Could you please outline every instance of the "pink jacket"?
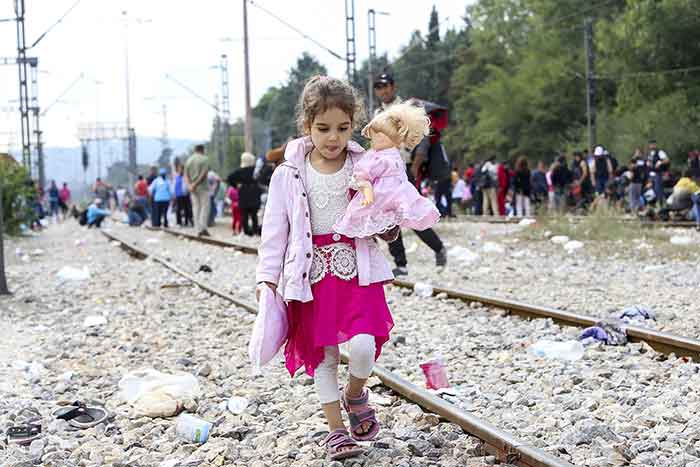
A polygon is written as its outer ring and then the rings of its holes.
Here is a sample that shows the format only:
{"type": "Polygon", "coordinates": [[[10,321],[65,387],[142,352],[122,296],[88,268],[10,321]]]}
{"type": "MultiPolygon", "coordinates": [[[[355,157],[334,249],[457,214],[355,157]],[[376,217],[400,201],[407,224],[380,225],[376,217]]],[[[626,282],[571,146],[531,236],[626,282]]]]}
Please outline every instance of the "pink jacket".
{"type": "MultiPolygon", "coordinates": [[[[307,183],[304,165],[306,154],[312,150],[312,144],[309,136],[290,141],[286,146],[285,161],[274,171],[270,184],[263,222],[261,243],[258,252],[258,262],[256,276],[256,283],[267,282],[277,284],[281,294],[286,301],[293,300],[307,302],[313,300],[309,278],[312,259],[312,238],[307,191],[307,183]]],[[[380,250],[375,239],[355,239],[356,246],[359,286],[365,286],[373,283],[389,281],[393,279],[390,265],[380,250]]],[[[363,148],[351,140],[348,144],[348,155],[355,165],[364,154],[363,148]]]]}

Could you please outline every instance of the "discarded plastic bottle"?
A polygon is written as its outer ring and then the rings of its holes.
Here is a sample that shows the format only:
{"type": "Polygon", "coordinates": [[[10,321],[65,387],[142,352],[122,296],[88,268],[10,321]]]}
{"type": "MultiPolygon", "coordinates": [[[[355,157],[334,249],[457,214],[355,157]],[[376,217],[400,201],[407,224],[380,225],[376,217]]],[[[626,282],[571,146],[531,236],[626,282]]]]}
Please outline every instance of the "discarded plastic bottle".
{"type": "Polygon", "coordinates": [[[178,417],[176,425],[176,434],[180,437],[191,442],[202,444],[206,443],[213,424],[190,414],[183,413],[178,417]]]}

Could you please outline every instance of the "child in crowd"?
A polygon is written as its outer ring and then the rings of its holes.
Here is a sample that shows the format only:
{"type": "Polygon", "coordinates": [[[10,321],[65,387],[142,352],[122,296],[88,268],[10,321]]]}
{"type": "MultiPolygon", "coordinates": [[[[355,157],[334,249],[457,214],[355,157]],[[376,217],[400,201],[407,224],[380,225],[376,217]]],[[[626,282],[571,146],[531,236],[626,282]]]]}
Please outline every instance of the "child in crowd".
{"type": "MultiPolygon", "coordinates": [[[[304,136],[288,143],[284,155],[285,160],[272,174],[264,217],[256,278],[259,291],[264,286],[279,291],[287,304],[288,338],[285,349],[286,366],[292,376],[302,365],[313,380],[331,432],[324,440],[331,461],[359,455],[364,451],[356,442],[375,439],[379,430],[379,423],[373,409],[369,407],[365,384],[384,343],[388,341],[393,322],[384,294],[383,284],[393,278],[389,264],[383,256],[374,238],[351,238],[332,231],[333,224],[345,211],[350,201],[349,194],[351,175],[364,156],[363,148],[350,140],[353,128],[360,118],[361,100],[353,88],[340,80],[324,76],[314,76],[306,84],[299,101],[298,127],[304,136]],[[338,390],[339,343],[350,343],[349,381],[342,391],[338,390]],[[349,415],[350,431],[346,429],[341,413],[341,405],[349,415]]],[[[398,228],[381,237],[390,240],[398,235],[398,228]]]]}
{"type": "Polygon", "coordinates": [[[232,218],[232,230],[234,235],[239,235],[241,232],[241,212],[239,204],[239,193],[237,189],[234,185],[230,185],[227,191],[227,199],[229,199],[232,218]]]}
{"type": "Polygon", "coordinates": [[[432,227],[440,219],[440,214],[435,205],[422,196],[408,179],[403,161],[398,148],[402,146],[411,151],[429,132],[430,121],[423,108],[407,103],[393,105],[373,118],[371,122],[362,130],[363,136],[371,139],[372,148],[354,168],[350,187],[358,192],[349,203],[344,215],[334,226],[334,231],[352,238],[368,237],[388,231],[397,226],[421,231],[432,227]]]}

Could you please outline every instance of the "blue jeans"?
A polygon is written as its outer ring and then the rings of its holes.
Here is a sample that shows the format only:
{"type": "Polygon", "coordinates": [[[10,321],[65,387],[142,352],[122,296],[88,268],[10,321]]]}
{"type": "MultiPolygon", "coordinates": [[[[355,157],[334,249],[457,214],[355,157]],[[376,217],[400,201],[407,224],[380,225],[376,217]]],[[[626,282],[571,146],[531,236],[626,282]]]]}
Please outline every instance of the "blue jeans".
{"type": "Polygon", "coordinates": [[[215,197],[214,196],[210,196],[210,208],[208,220],[208,226],[214,226],[217,213],[215,197]]]}
{"type": "Polygon", "coordinates": [[[663,202],[665,198],[664,194],[663,183],[663,178],[661,173],[657,172],[654,177],[653,183],[655,195],[656,195],[658,205],[660,206],[663,202]]]}
{"type": "Polygon", "coordinates": [[[700,193],[696,193],[691,195],[691,199],[693,203],[693,212],[696,224],[697,227],[700,228],[700,193]]]}
{"type": "Polygon", "coordinates": [[[596,185],[595,187],[596,193],[601,194],[605,193],[605,188],[607,184],[608,180],[608,177],[596,177],[596,185]]]}
{"type": "Polygon", "coordinates": [[[50,215],[51,217],[56,216],[58,216],[59,212],[59,202],[60,201],[51,199],[50,202],[50,215]]]}

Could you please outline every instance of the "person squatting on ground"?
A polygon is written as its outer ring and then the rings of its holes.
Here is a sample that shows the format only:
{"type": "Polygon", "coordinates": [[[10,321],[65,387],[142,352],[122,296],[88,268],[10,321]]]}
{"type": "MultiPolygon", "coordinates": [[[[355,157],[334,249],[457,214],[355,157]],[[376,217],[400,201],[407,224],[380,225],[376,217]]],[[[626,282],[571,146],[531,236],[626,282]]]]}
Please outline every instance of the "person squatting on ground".
{"type": "Polygon", "coordinates": [[[264,217],[256,278],[259,290],[264,287],[278,288],[288,305],[289,332],[285,352],[286,366],[292,376],[302,366],[312,376],[330,431],[324,442],[331,460],[360,455],[363,451],[356,442],[374,439],[379,431],[379,424],[374,411],[368,405],[368,395],[365,384],[384,343],[388,341],[393,322],[384,294],[383,284],[394,277],[374,238],[351,238],[332,232],[333,223],[344,213],[350,201],[348,195],[353,168],[360,162],[364,152],[361,146],[350,140],[353,128],[361,113],[361,101],[354,89],[340,80],[316,75],[308,81],[300,98],[298,124],[305,136],[287,143],[284,161],[272,175],[264,217]],[[339,393],[337,373],[339,360],[338,344],[350,342],[349,383],[339,393]],[[350,419],[350,432],[346,429],[341,413],[341,402],[350,419]]]}
{"type": "Polygon", "coordinates": [[[87,223],[88,227],[95,227],[100,228],[103,220],[107,217],[111,215],[110,211],[102,208],[103,199],[97,197],[92,204],[88,207],[87,212],[87,223]]]}
{"type": "Polygon", "coordinates": [[[159,176],[153,180],[149,188],[149,192],[153,200],[152,207],[153,205],[152,227],[161,227],[161,223],[166,228],[168,228],[168,208],[173,196],[170,183],[167,179],[167,171],[164,167],[159,170],[159,176]]]}
{"type": "Polygon", "coordinates": [[[198,235],[203,236],[210,236],[207,228],[210,204],[209,191],[207,180],[209,169],[208,159],[204,153],[205,149],[204,145],[196,145],[192,156],[187,159],[184,170],[185,181],[191,196],[195,229],[198,235]]]}

